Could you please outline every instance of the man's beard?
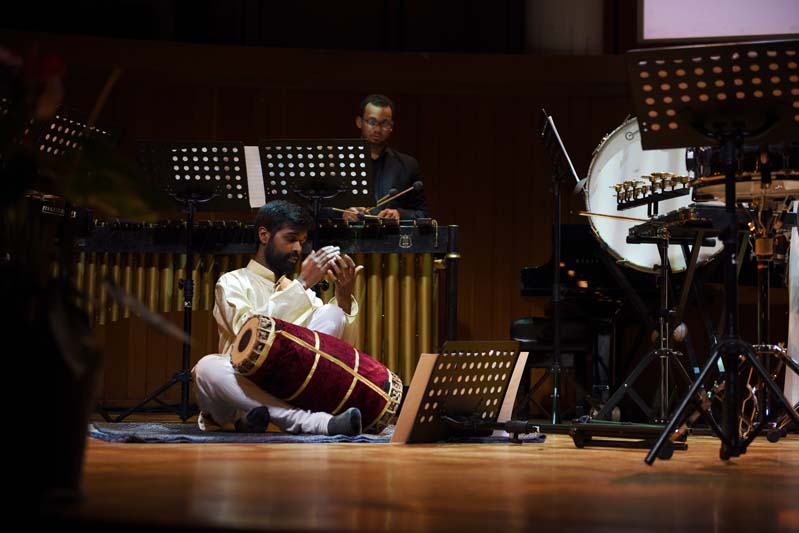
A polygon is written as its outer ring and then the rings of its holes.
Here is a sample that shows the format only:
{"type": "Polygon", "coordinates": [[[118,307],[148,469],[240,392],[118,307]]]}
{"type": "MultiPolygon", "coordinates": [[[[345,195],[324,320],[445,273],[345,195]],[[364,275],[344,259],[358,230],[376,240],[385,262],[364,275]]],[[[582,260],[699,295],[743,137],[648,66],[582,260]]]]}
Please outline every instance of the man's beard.
{"type": "Polygon", "coordinates": [[[286,254],[281,254],[276,250],[272,240],[270,239],[265,248],[265,260],[268,266],[275,274],[278,279],[283,276],[291,277],[295,270],[296,262],[291,261],[292,258],[299,260],[299,256],[294,252],[290,252],[286,254]]]}

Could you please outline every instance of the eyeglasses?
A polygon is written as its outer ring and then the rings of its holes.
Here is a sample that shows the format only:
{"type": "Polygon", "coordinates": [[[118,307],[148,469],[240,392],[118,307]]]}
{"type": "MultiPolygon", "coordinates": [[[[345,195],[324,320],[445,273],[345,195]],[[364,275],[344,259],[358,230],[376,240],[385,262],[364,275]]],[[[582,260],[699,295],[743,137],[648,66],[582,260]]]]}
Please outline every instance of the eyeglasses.
{"type": "Polygon", "coordinates": [[[382,129],[391,129],[393,126],[393,121],[387,119],[385,120],[379,121],[374,118],[363,119],[364,121],[370,128],[374,128],[378,127],[382,129]]]}

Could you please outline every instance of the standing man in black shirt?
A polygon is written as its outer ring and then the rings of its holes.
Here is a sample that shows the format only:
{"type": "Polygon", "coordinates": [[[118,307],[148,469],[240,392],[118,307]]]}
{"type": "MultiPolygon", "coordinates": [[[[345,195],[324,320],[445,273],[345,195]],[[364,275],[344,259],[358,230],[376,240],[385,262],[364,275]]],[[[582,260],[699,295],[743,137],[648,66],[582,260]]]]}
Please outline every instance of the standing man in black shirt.
{"type": "MultiPolygon", "coordinates": [[[[401,192],[422,181],[419,165],[417,160],[411,156],[392,149],[387,145],[393,129],[395,106],[391,99],[381,94],[373,94],[368,96],[360,104],[360,114],[356,117],[355,124],[361,131],[362,138],[370,142],[375,196],[376,201],[388,196],[391,190],[401,192]]],[[[371,212],[381,218],[392,218],[398,220],[411,220],[427,217],[427,206],[423,189],[418,187],[379,207],[377,213],[371,212]]],[[[346,220],[357,221],[359,213],[367,213],[364,207],[352,207],[349,212],[342,214],[346,220]]]]}

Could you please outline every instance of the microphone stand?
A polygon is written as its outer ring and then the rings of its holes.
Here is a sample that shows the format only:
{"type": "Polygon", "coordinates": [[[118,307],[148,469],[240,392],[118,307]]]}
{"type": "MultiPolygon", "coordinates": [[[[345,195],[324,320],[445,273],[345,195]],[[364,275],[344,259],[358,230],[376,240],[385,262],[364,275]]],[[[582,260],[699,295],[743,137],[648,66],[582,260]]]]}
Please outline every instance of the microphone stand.
{"type": "MultiPolygon", "coordinates": [[[[562,291],[560,280],[561,247],[562,235],[561,231],[562,223],[561,188],[563,179],[571,176],[579,185],[580,181],[571,162],[551,117],[542,108],[542,120],[543,124],[540,129],[540,135],[550,158],[552,164],[553,212],[553,273],[552,306],[553,341],[552,362],[543,375],[533,386],[522,401],[527,402],[551,375],[553,382],[551,422],[556,425],[560,423],[560,407],[562,360],[561,315],[562,291]]],[[[583,389],[570,376],[566,375],[579,391],[583,389]]]]}

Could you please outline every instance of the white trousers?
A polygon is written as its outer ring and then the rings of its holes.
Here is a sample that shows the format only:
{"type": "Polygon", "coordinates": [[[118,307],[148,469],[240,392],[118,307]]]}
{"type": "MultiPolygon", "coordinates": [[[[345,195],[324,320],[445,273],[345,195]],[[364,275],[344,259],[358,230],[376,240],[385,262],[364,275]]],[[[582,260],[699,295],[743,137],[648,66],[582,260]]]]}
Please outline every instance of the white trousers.
{"type": "MultiPolygon", "coordinates": [[[[193,370],[196,398],[201,412],[209,413],[214,421],[225,429],[231,430],[238,419],[254,408],[261,406],[268,406],[271,422],[284,431],[294,433],[327,434],[327,426],[332,414],[322,412],[313,412],[297,408],[263,390],[250,380],[236,372],[233,368],[228,355],[213,354],[202,357],[193,370]]],[[[339,305],[326,304],[315,311],[307,328],[341,338],[347,318],[339,305]]]]}

